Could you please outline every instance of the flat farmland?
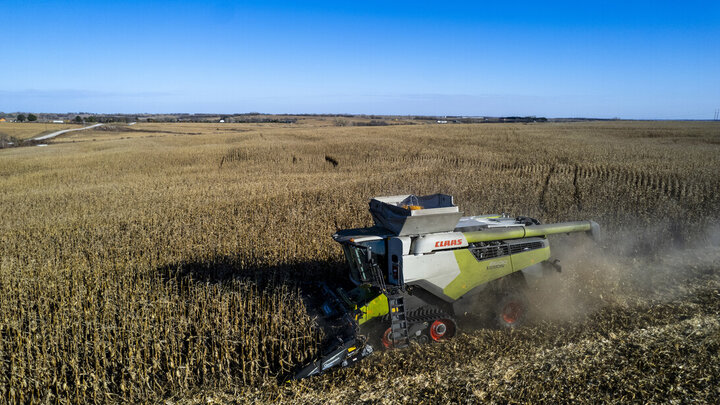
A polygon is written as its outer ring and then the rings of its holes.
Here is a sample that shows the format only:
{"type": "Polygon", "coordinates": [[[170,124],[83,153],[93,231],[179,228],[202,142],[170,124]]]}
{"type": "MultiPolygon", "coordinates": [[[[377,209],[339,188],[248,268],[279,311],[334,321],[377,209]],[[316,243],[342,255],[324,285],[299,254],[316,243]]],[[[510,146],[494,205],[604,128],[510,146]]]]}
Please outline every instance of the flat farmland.
{"type": "Polygon", "coordinates": [[[163,124],[109,125],[59,136],[46,147],[0,149],[0,396],[6,402],[150,402],[266,401],[304,403],[391,402],[688,401],[711,402],[720,396],[720,175],[720,125],[715,122],[645,122],[609,121],[569,123],[346,126],[337,120],[316,118],[283,124],[163,124]],[[468,323],[460,336],[448,342],[378,353],[354,367],[299,382],[281,383],[291,369],[317,356],[322,333],[302,301],[302,283],[342,279],[342,253],[329,236],[337,229],[370,225],[367,201],[375,195],[450,193],[466,215],[507,212],[551,222],[592,219],[601,224],[604,236],[599,244],[560,235],[550,240],[565,269],[534,294],[534,316],[529,326],[513,331],[496,331],[468,323]]]}
{"type": "Polygon", "coordinates": [[[36,122],[30,123],[20,123],[0,122],[0,136],[4,136],[10,138],[15,138],[19,140],[25,140],[48,134],[59,130],[79,128],[82,125],[49,123],[40,123],[36,122]]]}

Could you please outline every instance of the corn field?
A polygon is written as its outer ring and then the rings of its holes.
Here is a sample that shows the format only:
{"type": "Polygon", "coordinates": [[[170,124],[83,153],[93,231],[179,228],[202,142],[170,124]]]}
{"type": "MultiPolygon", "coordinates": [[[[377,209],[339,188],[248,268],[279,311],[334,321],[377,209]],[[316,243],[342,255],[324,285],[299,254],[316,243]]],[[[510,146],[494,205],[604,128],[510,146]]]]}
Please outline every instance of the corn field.
{"type": "MultiPolygon", "coordinates": [[[[593,219],[602,225],[609,248],[631,253],[648,245],[657,251],[692,247],[719,223],[720,196],[720,127],[716,123],[634,122],[444,125],[392,125],[381,127],[340,127],[301,121],[297,124],[139,124],[132,127],[110,126],[57,138],[50,147],[0,150],[0,401],[10,403],[91,403],[203,399],[201,392],[215,392],[223,399],[314,402],[333,386],[352,387],[338,397],[348,401],[383,400],[349,394],[367,389],[353,377],[369,380],[386,368],[401,374],[403,357],[394,352],[319,380],[284,386],[278,382],[294,368],[317,355],[322,332],[303,304],[301,285],[312,281],[343,278],[341,253],[329,236],[337,229],[370,225],[366,201],[376,195],[448,193],[467,215],[505,212],[536,217],[545,222],[593,219]],[[640,230],[649,237],[620,245],[613,238],[640,230]]],[[[408,349],[418,364],[424,364],[422,351],[462,357],[463,347],[472,346],[486,358],[538,346],[553,350],[547,339],[591,339],[588,330],[551,322],[511,335],[480,329],[442,347],[408,349]]],[[[427,374],[411,374],[403,384],[415,387],[414,402],[441,398],[463,402],[463,396],[502,402],[570,399],[568,392],[554,398],[536,396],[546,384],[535,379],[532,394],[516,387],[515,396],[492,396],[493,387],[460,389],[446,380],[420,388],[427,374]]],[[[638,336],[637,320],[615,323],[612,317],[629,318],[626,306],[595,315],[596,324],[623,325],[612,333],[625,344],[638,336]]],[[[483,363],[452,378],[514,379],[502,373],[529,373],[509,364],[483,363]]],[[[608,358],[618,358],[612,347],[596,340],[582,340],[586,346],[608,358]]],[[[670,320],[678,310],[693,319],[692,304],[684,301],[673,314],[656,318],[670,320]]],[[[717,320],[702,318],[703,330],[718,331],[717,320]]],[[[711,292],[702,313],[719,309],[711,292]]],[[[697,355],[717,365],[717,351],[697,355]]],[[[700,345],[719,345],[709,334],[700,345]]],[[[538,365],[534,375],[555,372],[538,365]]],[[[693,343],[677,339],[678,350],[693,343]]],[[[634,399],[651,398],[639,391],[634,399]]],[[[687,328],[684,322],[667,328],[687,328]]]]}

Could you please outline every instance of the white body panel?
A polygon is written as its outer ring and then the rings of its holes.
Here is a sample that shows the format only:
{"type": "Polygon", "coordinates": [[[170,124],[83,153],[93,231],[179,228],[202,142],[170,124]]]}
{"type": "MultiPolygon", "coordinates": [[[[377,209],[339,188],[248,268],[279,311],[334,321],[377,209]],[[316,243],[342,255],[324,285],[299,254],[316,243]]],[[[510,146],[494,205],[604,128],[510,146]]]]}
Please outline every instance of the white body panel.
{"type": "Polygon", "coordinates": [[[414,241],[412,252],[414,255],[418,255],[434,251],[459,248],[468,246],[467,240],[461,232],[446,232],[444,233],[437,233],[429,234],[417,237],[414,241]]]}
{"type": "Polygon", "coordinates": [[[426,281],[442,290],[461,273],[453,251],[441,251],[437,253],[417,256],[411,255],[403,257],[403,273],[405,283],[411,284],[417,281],[426,281]]]}

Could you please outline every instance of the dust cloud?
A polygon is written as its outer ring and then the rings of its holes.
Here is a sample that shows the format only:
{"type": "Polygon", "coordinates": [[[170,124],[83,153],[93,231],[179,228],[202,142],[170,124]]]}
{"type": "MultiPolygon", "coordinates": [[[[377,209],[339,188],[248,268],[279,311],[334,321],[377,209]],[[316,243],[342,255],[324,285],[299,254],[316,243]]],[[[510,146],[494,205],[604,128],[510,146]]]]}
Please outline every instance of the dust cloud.
{"type": "Polygon", "coordinates": [[[579,320],[607,306],[641,307],[689,297],[701,290],[720,286],[720,226],[716,224],[699,231],[697,235],[680,247],[673,243],[668,243],[668,227],[662,223],[651,227],[637,227],[635,231],[625,231],[605,234],[599,244],[586,237],[575,235],[551,237],[550,241],[553,257],[560,260],[562,272],[547,275],[530,289],[528,296],[531,306],[530,322],[579,320]]]}

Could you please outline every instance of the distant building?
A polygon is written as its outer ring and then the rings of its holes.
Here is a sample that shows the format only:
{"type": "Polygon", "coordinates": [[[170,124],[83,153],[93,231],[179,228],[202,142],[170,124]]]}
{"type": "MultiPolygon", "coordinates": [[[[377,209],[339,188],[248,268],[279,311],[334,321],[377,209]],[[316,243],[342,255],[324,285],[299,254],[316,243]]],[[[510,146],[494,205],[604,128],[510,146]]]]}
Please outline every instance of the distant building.
{"type": "Polygon", "coordinates": [[[0,122],[6,122],[6,119],[4,118],[0,118],[0,122]]]}
{"type": "Polygon", "coordinates": [[[225,121],[226,120],[222,119],[218,122],[221,123],[225,123],[225,121]]]}
{"type": "Polygon", "coordinates": [[[52,123],[57,123],[61,124],[65,122],[62,120],[53,120],[52,123]]]}

